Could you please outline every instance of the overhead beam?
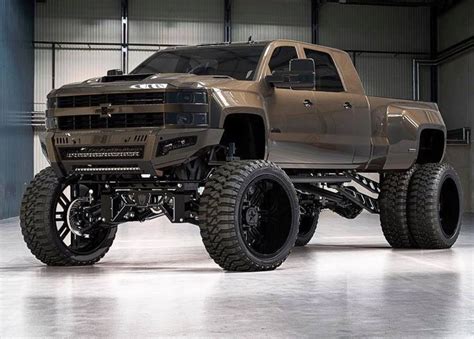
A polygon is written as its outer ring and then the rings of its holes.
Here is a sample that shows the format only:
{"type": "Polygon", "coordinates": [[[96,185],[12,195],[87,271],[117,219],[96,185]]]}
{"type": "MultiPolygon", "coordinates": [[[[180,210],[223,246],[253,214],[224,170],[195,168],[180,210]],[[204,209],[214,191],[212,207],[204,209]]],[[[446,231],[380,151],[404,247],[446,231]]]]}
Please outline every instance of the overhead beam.
{"type": "Polygon", "coordinates": [[[224,42],[231,42],[231,33],[232,35],[231,28],[231,18],[232,0],[224,0],[224,42]]]}

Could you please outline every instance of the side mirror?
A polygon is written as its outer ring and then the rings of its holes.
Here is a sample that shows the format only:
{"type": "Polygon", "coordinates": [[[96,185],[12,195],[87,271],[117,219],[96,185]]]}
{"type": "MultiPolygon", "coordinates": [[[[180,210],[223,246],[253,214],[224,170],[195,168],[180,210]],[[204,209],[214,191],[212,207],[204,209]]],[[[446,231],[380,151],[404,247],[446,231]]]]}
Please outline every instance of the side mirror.
{"type": "Polygon", "coordinates": [[[107,72],[107,76],[118,76],[123,75],[123,71],[119,69],[111,69],[113,70],[108,70],[107,72]]]}
{"type": "Polygon", "coordinates": [[[301,89],[314,89],[315,85],[315,67],[313,59],[291,59],[289,65],[289,71],[274,71],[271,75],[266,77],[266,81],[273,86],[278,88],[301,89]]]}

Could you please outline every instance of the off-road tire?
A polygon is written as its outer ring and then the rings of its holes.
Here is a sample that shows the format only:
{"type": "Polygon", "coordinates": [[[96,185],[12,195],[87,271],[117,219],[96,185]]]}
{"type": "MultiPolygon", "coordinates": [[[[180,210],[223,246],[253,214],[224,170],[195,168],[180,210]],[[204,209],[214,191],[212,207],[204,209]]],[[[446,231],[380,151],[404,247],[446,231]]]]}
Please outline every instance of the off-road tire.
{"type": "Polygon", "coordinates": [[[289,178],[282,169],[270,162],[261,160],[252,161],[236,161],[230,162],[216,169],[206,184],[200,201],[199,214],[199,225],[203,243],[211,258],[224,269],[230,271],[265,271],[275,269],[285,261],[294,245],[297,237],[299,222],[299,206],[296,192],[289,178]],[[291,209],[291,223],[286,240],[277,253],[266,258],[254,254],[245,243],[241,228],[240,206],[246,189],[257,179],[266,176],[270,176],[279,183],[288,195],[289,206],[284,207],[291,209]]]}
{"type": "Polygon", "coordinates": [[[317,228],[320,212],[319,208],[315,210],[311,215],[301,215],[300,219],[300,223],[299,230],[295,244],[295,246],[300,247],[307,245],[313,237],[317,228]]]}
{"type": "Polygon", "coordinates": [[[381,191],[379,198],[380,218],[382,231],[388,243],[394,248],[416,248],[417,244],[411,233],[408,221],[408,200],[410,183],[413,175],[418,167],[416,165],[407,171],[389,173],[385,174],[382,180],[381,191]]]}
{"type": "Polygon", "coordinates": [[[418,246],[423,249],[442,249],[449,248],[456,242],[461,228],[463,199],[460,180],[454,168],[448,164],[444,163],[428,163],[420,166],[413,176],[410,187],[409,198],[409,210],[408,217],[411,233],[418,246]]]}
{"type": "Polygon", "coordinates": [[[37,174],[25,191],[21,205],[20,218],[20,225],[24,240],[32,253],[37,259],[46,264],[52,266],[76,266],[91,265],[99,261],[108,251],[113,242],[116,232],[116,227],[111,227],[108,231],[106,238],[95,252],[82,255],[71,252],[58,237],[56,227],[54,220],[55,196],[60,193],[63,186],[57,177],[52,168],[48,167],[37,174]]]}

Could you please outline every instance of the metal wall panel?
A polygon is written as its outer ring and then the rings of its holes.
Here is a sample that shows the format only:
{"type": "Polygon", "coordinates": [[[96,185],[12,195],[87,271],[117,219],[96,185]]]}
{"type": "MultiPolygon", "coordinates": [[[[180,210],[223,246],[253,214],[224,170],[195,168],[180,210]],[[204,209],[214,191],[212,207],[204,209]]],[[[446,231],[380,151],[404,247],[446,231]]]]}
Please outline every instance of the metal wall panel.
{"type": "Polygon", "coordinates": [[[32,46],[33,35],[34,3],[29,1],[5,0],[0,2],[0,21],[2,25],[0,32],[0,163],[0,219],[18,215],[21,198],[26,185],[31,179],[33,172],[33,145],[32,128],[28,124],[28,115],[33,109],[33,92],[32,77],[34,70],[34,52],[32,46]]]}
{"type": "Polygon", "coordinates": [[[224,0],[202,0],[198,1],[184,0],[176,0],[172,1],[160,0],[131,0],[129,3],[129,37],[130,43],[180,44],[194,44],[215,42],[219,42],[223,41],[223,26],[224,4],[224,0]]]}
{"type": "Polygon", "coordinates": [[[47,49],[35,49],[35,65],[34,88],[34,111],[46,111],[46,98],[47,94],[51,91],[52,87],[52,51],[47,49]]]}
{"type": "Polygon", "coordinates": [[[56,50],[56,86],[57,88],[65,84],[86,80],[89,78],[102,76],[106,75],[107,70],[114,69],[119,69],[121,65],[121,58],[120,51],[114,50],[64,50],[56,50]]]}
{"type": "Polygon", "coordinates": [[[474,52],[472,52],[443,64],[439,68],[439,81],[440,85],[439,100],[440,109],[442,110],[444,119],[448,129],[467,127],[472,125],[474,113],[474,99],[473,95],[474,91],[472,80],[474,76],[474,68],[470,69],[474,64],[474,52]]]}
{"type": "Polygon", "coordinates": [[[426,52],[430,52],[430,13],[429,8],[423,7],[364,6],[327,3],[323,5],[320,11],[320,44],[343,49],[351,49],[426,52]]]}
{"type": "MultiPolygon", "coordinates": [[[[474,132],[474,50],[470,51],[441,65],[439,69],[439,106],[448,129],[470,127],[474,132]]],[[[474,35],[474,0],[464,0],[439,17],[438,23],[439,37],[438,45],[440,50],[444,49],[474,35]]],[[[474,192],[473,188],[474,182],[474,148],[472,144],[468,146],[454,146],[447,149],[447,156],[450,162],[456,167],[462,180],[466,205],[466,211],[474,212],[474,192]]]]}
{"type": "Polygon", "coordinates": [[[367,95],[405,99],[411,99],[412,95],[412,58],[409,56],[397,56],[370,54],[361,54],[356,60],[358,71],[366,91],[367,95]]]}
{"type": "Polygon", "coordinates": [[[254,40],[267,40],[283,38],[311,42],[311,0],[270,0],[257,1],[251,0],[234,0],[232,6],[232,41],[247,41],[248,37],[252,36],[254,40]]]}
{"type": "Polygon", "coordinates": [[[474,35],[474,0],[464,0],[440,16],[438,22],[439,39],[438,44],[439,50],[442,50],[454,44],[470,37],[474,35]]]}
{"type": "Polygon", "coordinates": [[[53,0],[49,0],[44,2],[36,2],[35,40],[59,41],[74,42],[121,42],[121,17],[120,0],[53,0]]]}
{"type": "MultiPolygon", "coordinates": [[[[327,3],[321,7],[320,16],[320,44],[341,49],[350,50],[421,52],[430,52],[430,13],[428,8],[418,7],[366,6],[327,3]]],[[[406,99],[412,98],[412,60],[414,56],[367,54],[356,55],[356,65],[368,95],[383,96],[406,99]]],[[[421,85],[421,91],[424,99],[428,99],[425,94],[430,92],[430,84],[423,72],[423,81],[421,85]]]]}

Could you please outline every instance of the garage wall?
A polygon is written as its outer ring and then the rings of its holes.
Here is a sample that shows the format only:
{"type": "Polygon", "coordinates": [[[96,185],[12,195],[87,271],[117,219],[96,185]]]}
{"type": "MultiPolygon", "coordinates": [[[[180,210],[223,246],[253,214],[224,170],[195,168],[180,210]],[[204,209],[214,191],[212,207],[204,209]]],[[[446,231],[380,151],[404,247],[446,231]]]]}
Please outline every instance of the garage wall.
{"type": "MultiPolygon", "coordinates": [[[[129,43],[160,44],[171,44],[188,45],[204,43],[222,42],[224,37],[224,23],[223,19],[224,7],[224,0],[203,0],[199,1],[179,0],[170,1],[162,0],[129,0],[129,43]]],[[[131,70],[148,57],[155,52],[149,48],[144,48],[131,47],[129,51],[129,70],[131,70]]]]}
{"type": "MultiPolygon", "coordinates": [[[[323,5],[320,12],[320,43],[338,48],[364,50],[391,50],[429,52],[429,9],[421,7],[363,6],[327,3],[323,5]]],[[[223,40],[223,26],[224,0],[191,1],[187,0],[129,0],[129,42],[134,43],[188,44],[218,42],[223,40]]],[[[120,0],[73,0],[67,1],[50,0],[37,3],[35,40],[119,43],[121,38],[120,0]]],[[[250,35],[256,40],[283,38],[311,41],[311,0],[265,0],[261,1],[243,0],[233,0],[232,5],[232,41],[246,41],[250,35]]],[[[373,95],[411,98],[411,56],[402,56],[363,54],[357,56],[357,64],[368,93],[373,95]]],[[[82,80],[89,76],[102,75],[108,68],[120,68],[120,54],[118,50],[96,53],[86,49],[82,51],[58,54],[57,63],[69,66],[57,71],[56,87],[68,82],[82,80]],[[78,70],[84,71],[83,77],[78,70]],[[62,74],[65,69],[68,75],[62,74]],[[67,59],[71,54],[73,59],[67,59]]],[[[36,55],[37,77],[35,102],[40,103],[51,88],[48,66],[51,62],[51,56],[46,50],[36,55]]],[[[129,69],[133,68],[153,52],[132,47],[129,56],[129,69]]],[[[422,86],[422,92],[429,93],[425,88],[430,84],[426,81],[422,86]]]]}
{"type": "MultiPolygon", "coordinates": [[[[470,127],[472,132],[474,130],[474,48],[462,55],[450,60],[439,67],[439,105],[448,129],[470,127]]],[[[438,21],[439,39],[438,45],[441,50],[453,45],[474,35],[474,19],[472,15],[474,11],[474,1],[465,0],[440,16],[438,21]]],[[[473,190],[474,176],[474,146],[448,146],[447,158],[456,168],[460,174],[463,183],[467,210],[474,212],[474,194],[473,190]]]]}
{"type": "Polygon", "coordinates": [[[130,42],[142,43],[182,44],[184,45],[201,43],[222,42],[223,38],[224,22],[223,24],[224,1],[216,0],[202,0],[198,1],[180,0],[167,1],[147,0],[131,0],[129,3],[129,25],[130,29],[129,36],[130,42]]]}
{"type": "MultiPolygon", "coordinates": [[[[35,41],[73,42],[112,43],[121,43],[121,16],[120,1],[114,0],[103,0],[99,1],[91,0],[72,1],[50,0],[36,3],[35,26],[35,41]]],[[[86,46],[64,46],[56,50],[55,87],[59,87],[67,83],[81,80],[103,74],[104,70],[121,67],[120,58],[120,51],[117,47],[114,51],[96,51],[86,46]]],[[[52,59],[51,46],[46,44],[35,50],[35,108],[39,110],[45,109],[45,97],[52,88],[51,72],[52,68],[52,59]]]]}
{"type": "Polygon", "coordinates": [[[2,27],[0,32],[0,142],[2,149],[0,153],[0,219],[6,218],[18,215],[21,198],[26,185],[31,179],[33,171],[33,145],[32,129],[29,123],[29,115],[33,107],[33,94],[31,82],[34,71],[34,55],[32,46],[33,32],[34,7],[32,1],[5,0],[0,2],[0,20],[2,27]]]}
{"type": "MultiPolygon", "coordinates": [[[[430,9],[423,7],[364,6],[329,3],[323,5],[320,12],[320,31],[319,38],[322,45],[348,50],[395,51],[430,52],[430,9]]],[[[367,92],[370,95],[410,99],[412,95],[412,62],[413,56],[397,55],[361,54],[356,56],[356,65],[367,92]]],[[[429,93],[429,80],[421,85],[423,93],[429,93]]]]}
{"type": "Polygon", "coordinates": [[[232,4],[232,41],[247,41],[249,36],[252,36],[253,40],[267,40],[279,38],[299,40],[309,42],[311,42],[311,0],[262,0],[258,1],[252,0],[235,0],[232,4]]]}
{"type": "Polygon", "coordinates": [[[43,2],[36,2],[35,40],[60,41],[89,42],[120,42],[121,38],[121,18],[120,1],[114,0],[83,0],[79,1],[75,0],[48,0],[43,2]]]}

